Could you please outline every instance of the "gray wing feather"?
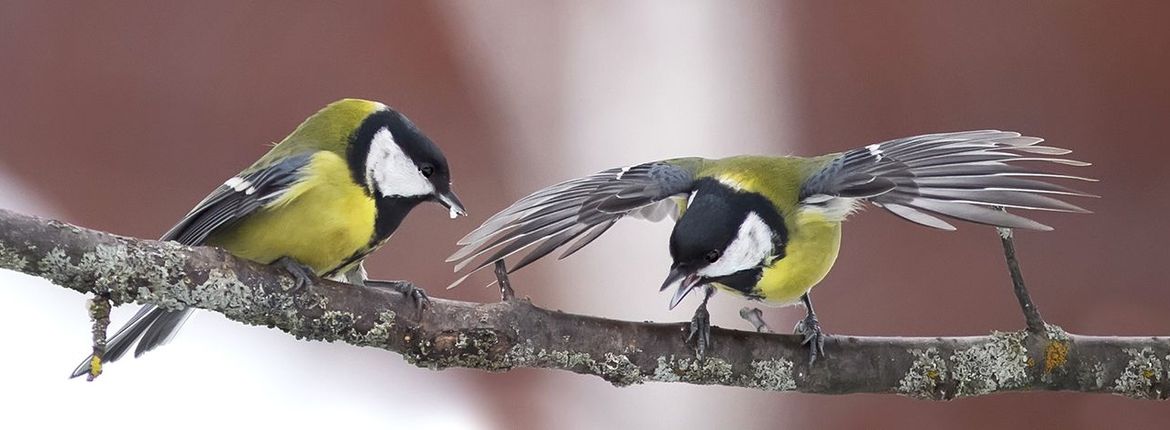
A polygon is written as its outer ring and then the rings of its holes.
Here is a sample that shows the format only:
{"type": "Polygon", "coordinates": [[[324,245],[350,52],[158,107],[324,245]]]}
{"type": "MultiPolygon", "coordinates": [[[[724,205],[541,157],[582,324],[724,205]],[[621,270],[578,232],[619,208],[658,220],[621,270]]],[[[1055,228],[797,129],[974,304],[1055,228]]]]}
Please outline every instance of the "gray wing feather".
{"type": "Polygon", "coordinates": [[[171,229],[162,236],[161,240],[173,240],[186,245],[199,245],[216,229],[240,219],[277,198],[294,183],[301,178],[300,169],[308,164],[312,154],[307,153],[296,156],[289,157],[280,162],[257,171],[237,176],[244,183],[249,184],[245,187],[232,187],[225,184],[220,186],[202,201],[171,229]]]}
{"type": "Polygon", "coordinates": [[[490,218],[459,241],[460,248],[447,261],[456,263],[456,271],[471,267],[467,274],[451,285],[456,286],[473,273],[517,253],[528,250],[508,271],[515,271],[569,244],[559,258],[565,258],[595,240],[621,218],[628,216],[663,219],[670,211],[660,206],[671,206],[676,214],[679,208],[668,198],[689,192],[693,186],[693,172],[670,161],[659,161],[622,168],[609,169],[589,176],[560,183],[543,189],[523,198],[490,218]]]}
{"type": "Polygon", "coordinates": [[[1053,163],[1074,166],[1085,166],[1089,163],[1058,157],[1072,152],[1067,149],[1037,145],[1042,139],[1011,132],[986,130],[979,131],[924,135],[888,141],[849,151],[834,158],[805,182],[801,193],[802,203],[808,207],[827,206],[837,199],[863,199],[888,210],[895,215],[916,223],[940,229],[953,230],[953,226],[935,215],[940,215],[966,221],[1004,227],[1049,230],[1047,226],[1021,216],[1000,211],[999,207],[1066,212],[1088,212],[1084,209],[1051,196],[1096,196],[1042,180],[1052,178],[1093,181],[1089,178],[1052,173],[1015,163],[1024,162],[1053,163]]]}

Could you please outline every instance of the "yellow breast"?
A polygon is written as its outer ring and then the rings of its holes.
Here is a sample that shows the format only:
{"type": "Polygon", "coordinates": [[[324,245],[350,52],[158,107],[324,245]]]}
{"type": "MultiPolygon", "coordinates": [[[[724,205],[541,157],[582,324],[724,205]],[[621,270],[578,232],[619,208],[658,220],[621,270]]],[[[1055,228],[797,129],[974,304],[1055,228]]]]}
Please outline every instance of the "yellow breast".
{"type": "Polygon", "coordinates": [[[210,245],[222,247],[237,256],[266,264],[287,255],[312,268],[320,275],[336,267],[369,244],[374,233],[376,212],[375,203],[362,188],[352,181],[348,166],[342,158],[334,153],[322,151],[313,156],[307,168],[309,173],[305,179],[295,184],[276,201],[251,214],[235,225],[216,232],[206,241],[210,245]]]}
{"type": "Polygon", "coordinates": [[[824,278],[832,267],[838,255],[841,235],[841,223],[828,220],[821,214],[801,211],[794,215],[795,219],[788,222],[790,236],[785,250],[787,255],[764,270],[761,278],[756,287],[756,294],[764,298],[765,303],[778,306],[790,305],[799,301],[801,297],[824,278]]]}

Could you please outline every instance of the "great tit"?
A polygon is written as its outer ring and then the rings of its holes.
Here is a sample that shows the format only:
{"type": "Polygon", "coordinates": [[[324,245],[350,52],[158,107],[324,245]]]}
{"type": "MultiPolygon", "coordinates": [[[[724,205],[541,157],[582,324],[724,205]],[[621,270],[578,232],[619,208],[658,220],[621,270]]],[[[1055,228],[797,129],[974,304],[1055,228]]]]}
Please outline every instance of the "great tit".
{"type": "MultiPolygon", "coordinates": [[[[292,272],[300,288],[317,276],[347,281],[362,285],[391,287],[414,298],[421,305],[427,297],[408,282],[366,280],[362,260],[385,243],[415,205],[434,200],[447,208],[452,219],[466,212],[451,188],[449,165],[439,148],[402,114],[378,102],[348,98],[330,104],[304,121],[291,133],[256,162],[219,186],[160,239],[188,245],[219,246],[236,256],[266,264],[276,264],[292,272]]],[[[170,310],[146,304],[108,342],[103,361],[117,361],[137,340],[136,357],[169,341],[191,313],[192,309],[170,310]]],[[[87,374],[95,363],[92,355],[77,367],[71,377],[87,374]]]]}
{"type": "Polygon", "coordinates": [[[724,159],[678,158],[611,169],[539,190],[496,214],[458,242],[462,247],[448,259],[458,271],[479,260],[453,287],[477,271],[524,250],[529,250],[508,271],[515,271],[567,244],[562,259],[593,241],[624,216],[658,221],[671,216],[676,222],[668,243],[673,263],[661,289],[678,286],[669,306],[672,310],[691,291],[702,286],[706,294],[693,319],[690,337],[699,356],[710,342],[706,303],[716,288],[773,306],[804,304],[808,315],[796,328],[811,346],[811,362],[823,353],[823,337],[808,292],[824,278],[838,257],[842,222],[865,201],[907,220],[936,229],[955,230],[943,217],[1006,228],[1050,230],[1047,226],[1000,208],[1028,209],[1064,212],[1088,212],[1052,196],[1091,196],[1083,192],[1042,181],[1046,178],[1091,179],[1047,172],[1017,163],[1036,162],[1080,166],[1088,164],[1059,157],[1069,150],[1037,145],[1042,139],[990,130],[925,135],[892,140],[841,153],[808,158],[792,157],[738,156],[724,159]]]}

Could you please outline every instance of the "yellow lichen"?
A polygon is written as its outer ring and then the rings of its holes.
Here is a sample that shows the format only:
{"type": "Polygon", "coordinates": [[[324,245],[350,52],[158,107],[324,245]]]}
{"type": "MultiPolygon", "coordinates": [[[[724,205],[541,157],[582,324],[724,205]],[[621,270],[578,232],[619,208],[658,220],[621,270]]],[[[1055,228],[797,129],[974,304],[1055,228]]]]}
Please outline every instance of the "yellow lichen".
{"type": "Polygon", "coordinates": [[[1062,367],[1067,363],[1069,348],[1068,342],[1058,341],[1050,341],[1045,350],[1044,372],[1048,374],[1052,373],[1055,369],[1062,367]]]}
{"type": "Polygon", "coordinates": [[[939,381],[940,377],[940,375],[938,371],[933,369],[926,371],[926,376],[930,379],[935,381],[939,381]]]}
{"type": "Polygon", "coordinates": [[[100,357],[92,356],[90,363],[90,367],[89,374],[87,379],[91,381],[97,377],[102,374],[102,361],[100,357]]]}

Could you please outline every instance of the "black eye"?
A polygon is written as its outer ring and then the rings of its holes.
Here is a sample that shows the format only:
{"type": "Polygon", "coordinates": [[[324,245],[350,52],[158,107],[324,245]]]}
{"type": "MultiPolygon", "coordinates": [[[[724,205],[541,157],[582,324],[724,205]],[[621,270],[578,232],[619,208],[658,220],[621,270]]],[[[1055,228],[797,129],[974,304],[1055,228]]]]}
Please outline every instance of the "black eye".
{"type": "Polygon", "coordinates": [[[709,250],[704,256],[705,260],[709,263],[713,263],[717,261],[721,256],[721,251],[717,250],[709,250]]]}
{"type": "Polygon", "coordinates": [[[433,166],[428,164],[419,167],[419,171],[424,177],[428,177],[432,176],[435,170],[433,166]]]}

